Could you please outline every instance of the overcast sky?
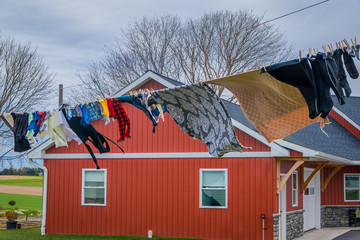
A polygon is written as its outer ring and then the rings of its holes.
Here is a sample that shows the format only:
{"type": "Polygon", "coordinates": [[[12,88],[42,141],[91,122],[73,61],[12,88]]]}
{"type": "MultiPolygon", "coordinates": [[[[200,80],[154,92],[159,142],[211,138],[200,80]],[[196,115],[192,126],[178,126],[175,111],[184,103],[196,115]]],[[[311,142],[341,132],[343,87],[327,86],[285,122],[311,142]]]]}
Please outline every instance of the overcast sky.
{"type": "MultiPolygon", "coordinates": [[[[179,15],[185,21],[188,17],[197,18],[206,11],[251,9],[257,14],[265,16],[265,21],[321,1],[307,0],[221,0],[183,0],[179,1],[165,0],[138,0],[134,1],[114,0],[73,0],[69,1],[51,0],[0,0],[0,29],[2,35],[14,38],[17,42],[30,43],[36,48],[52,72],[56,73],[55,84],[63,83],[67,87],[78,84],[76,73],[84,72],[90,62],[95,61],[103,55],[104,47],[113,44],[117,38],[121,38],[121,28],[126,27],[128,23],[145,16],[159,15],[167,13],[179,15]]],[[[332,0],[318,6],[272,22],[285,36],[294,47],[294,52],[301,50],[305,53],[309,47],[320,49],[322,45],[331,43],[335,46],[335,41],[357,37],[360,43],[360,27],[358,18],[360,10],[360,0],[332,0]]],[[[360,96],[360,79],[354,80],[348,79],[353,91],[353,96],[360,96]]],[[[355,59],[357,66],[360,71],[360,62],[355,59]]],[[[65,94],[69,92],[67,88],[65,94]]]]}

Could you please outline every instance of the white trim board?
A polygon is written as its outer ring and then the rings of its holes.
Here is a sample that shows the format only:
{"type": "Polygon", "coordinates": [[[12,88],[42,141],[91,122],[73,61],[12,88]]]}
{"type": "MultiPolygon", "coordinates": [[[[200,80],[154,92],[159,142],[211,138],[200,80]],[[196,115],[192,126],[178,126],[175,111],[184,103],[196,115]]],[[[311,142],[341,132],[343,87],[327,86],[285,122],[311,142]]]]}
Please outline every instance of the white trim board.
{"type": "Polygon", "coordinates": [[[226,168],[200,168],[199,171],[199,208],[202,209],[227,209],[228,207],[228,169],[226,168]],[[203,190],[216,190],[214,191],[221,190],[225,190],[225,206],[203,206],[202,203],[202,196],[203,190]],[[215,171],[224,172],[225,178],[225,184],[224,188],[203,188],[202,183],[203,185],[203,172],[217,172],[215,171]]]}
{"type": "Polygon", "coordinates": [[[121,96],[138,87],[146,83],[152,79],[169,88],[174,87],[176,86],[170,83],[170,82],[165,80],[156,74],[151,71],[148,71],[145,73],[133,82],[128,85],[119,91],[115,94],[115,97],[121,96]]]}
{"type": "Polygon", "coordinates": [[[276,140],[275,142],[280,145],[287,148],[303,153],[303,156],[306,157],[321,158],[321,159],[333,161],[339,163],[350,165],[360,165],[360,159],[357,161],[344,158],[333,155],[318,151],[308,148],[302,146],[283,140],[276,140]]]}
{"type": "MultiPolygon", "coordinates": [[[[143,159],[156,158],[215,158],[207,152],[172,152],[168,153],[124,153],[126,154],[120,153],[113,153],[95,154],[96,158],[101,159],[130,159],[139,158],[143,159]]],[[[68,154],[43,154],[40,159],[91,159],[90,153],[70,153],[68,154]]],[[[222,158],[239,158],[262,157],[272,157],[270,152],[242,152],[244,153],[236,152],[231,152],[226,154],[222,158]]]]}
{"type": "MultiPolygon", "coordinates": [[[[81,205],[84,206],[106,206],[107,202],[107,169],[93,169],[83,168],[82,171],[82,179],[81,198],[81,205]],[[99,203],[94,203],[96,204],[90,203],[85,203],[85,172],[104,172],[104,202],[103,204],[99,203]]],[[[96,188],[100,189],[103,187],[88,187],[91,188],[96,189],[96,188]]]]}
{"type": "Polygon", "coordinates": [[[360,126],[357,124],[352,120],[345,114],[335,107],[333,107],[334,112],[336,112],[338,114],[348,122],[356,128],[356,129],[360,131],[360,126]]]}
{"type": "Polygon", "coordinates": [[[233,126],[244,132],[254,138],[258,140],[271,148],[271,153],[273,157],[289,157],[290,155],[290,151],[282,147],[274,142],[270,144],[267,141],[261,134],[249,128],[243,124],[232,118],[231,118],[233,126]]]}

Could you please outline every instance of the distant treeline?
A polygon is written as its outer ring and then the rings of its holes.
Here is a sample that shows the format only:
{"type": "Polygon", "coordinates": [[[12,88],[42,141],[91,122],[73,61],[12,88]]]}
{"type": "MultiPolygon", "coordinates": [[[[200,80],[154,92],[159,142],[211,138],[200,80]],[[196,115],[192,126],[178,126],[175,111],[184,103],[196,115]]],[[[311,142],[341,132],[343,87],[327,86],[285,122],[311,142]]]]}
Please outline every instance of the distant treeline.
{"type": "Polygon", "coordinates": [[[39,168],[32,168],[22,167],[24,168],[16,169],[12,168],[8,169],[3,169],[1,172],[0,170],[0,175],[20,175],[37,176],[41,176],[43,171],[39,168]]]}

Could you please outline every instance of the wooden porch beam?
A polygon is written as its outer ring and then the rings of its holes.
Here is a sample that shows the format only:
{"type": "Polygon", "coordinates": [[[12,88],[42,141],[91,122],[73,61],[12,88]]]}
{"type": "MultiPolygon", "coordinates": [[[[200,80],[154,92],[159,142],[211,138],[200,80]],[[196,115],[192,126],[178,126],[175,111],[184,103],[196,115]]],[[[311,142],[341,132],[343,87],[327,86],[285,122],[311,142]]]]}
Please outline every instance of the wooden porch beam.
{"type": "Polygon", "coordinates": [[[304,168],[302,168],[301,179],[301,194],[303,194],[308,185],[313,177],[314,177],[316,173],[324,167],[325,167],[326,164],[328,164],[328,162],[322,162],[318,163],[316,167],[312,172],[308,178],[307,178],[305,182],[304,181],[304,168]]]}
{"type": "Polygon", "coordinates": [[[324,173],[322,168],[321,177],[321,191],[323,192],[326,188],[328,184],[332,178],[338,171],[344,167],[344,165],[329,165],[326,167],[334,167],[334,168],[327,178],[324,181],[323,177],[324,179],[324,173]]]}
{"type": "Polygon", "coordinates": [[[293,172],[300,166],[304,163],[304,160],[297,160],[286,174],[280,182],[280,164],[282,160],[283,159],[277,159],[277,194],[279,194],[282,190],[286,182],[293,172]]]}
{"type": "Polygon", "coordinates": [[[307,161],[311,158],[307,157],[278,157],[277,160],[286,161],[284,160],[295,161],[307,161]]]}
{"type": "Polygon", "coordinates": [[[320,164],[324,163],[328,164],[330,162],[328,161],[306,161],[305,164],[320,164]]]}

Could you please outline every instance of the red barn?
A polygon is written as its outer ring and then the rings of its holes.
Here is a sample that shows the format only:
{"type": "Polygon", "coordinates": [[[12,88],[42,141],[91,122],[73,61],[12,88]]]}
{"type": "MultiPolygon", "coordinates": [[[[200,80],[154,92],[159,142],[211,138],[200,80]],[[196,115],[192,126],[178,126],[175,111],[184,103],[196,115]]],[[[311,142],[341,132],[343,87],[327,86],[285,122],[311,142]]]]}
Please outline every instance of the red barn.
{"type": "MultiPolygon", "coordinates": [[[[85,146],[69,141],[69,147],[56,148],[49,139],[27,153],[28,159],[43,159],[48,173],[44,180],[44,220],[42,231],[47,234],[89,234],[147,236],[150,229],[155,236],[213,239],[262,239],[263,234],[266,239],[291,239],[302,235],[304,231],[314,228],[342,226],[349,226],[348,211],[359,206],[360,196],[360,162],[360,114],[354,109],[359,109],[360,98],[349,98],[345,107],[337,105],[330,115],[331,124],[324,128],[329,137],[322,132],[317,124],[311,125],[279,141],[269,144],[259,132],[246,118],[238,105],[223,100],[229,112],[239,141],[253,149],[225,154],[222,158],[211,157],[206,146],[200,140],[195,140],[182,132],[169,115],[165,114],[165,122],[160,121],[155,133],[152,132],[152,124],[141,111],[129,104],[123,104],[131,122],[131,138],[120,144],[126,153],[122,154],[117,147],[112,147],[111,152],[104,154],[96,154],[101,169],[97,170],[85,146]]],[[[119,96],[136,89],[159,89],[183,85],[181,83],[149,71],[116,94],[119,96]]],[[[118,139],[118,130],[117,123],[112,122],[105,127],[103,119],[92,123],[98,131],[114,140],[118,139]]]]}

